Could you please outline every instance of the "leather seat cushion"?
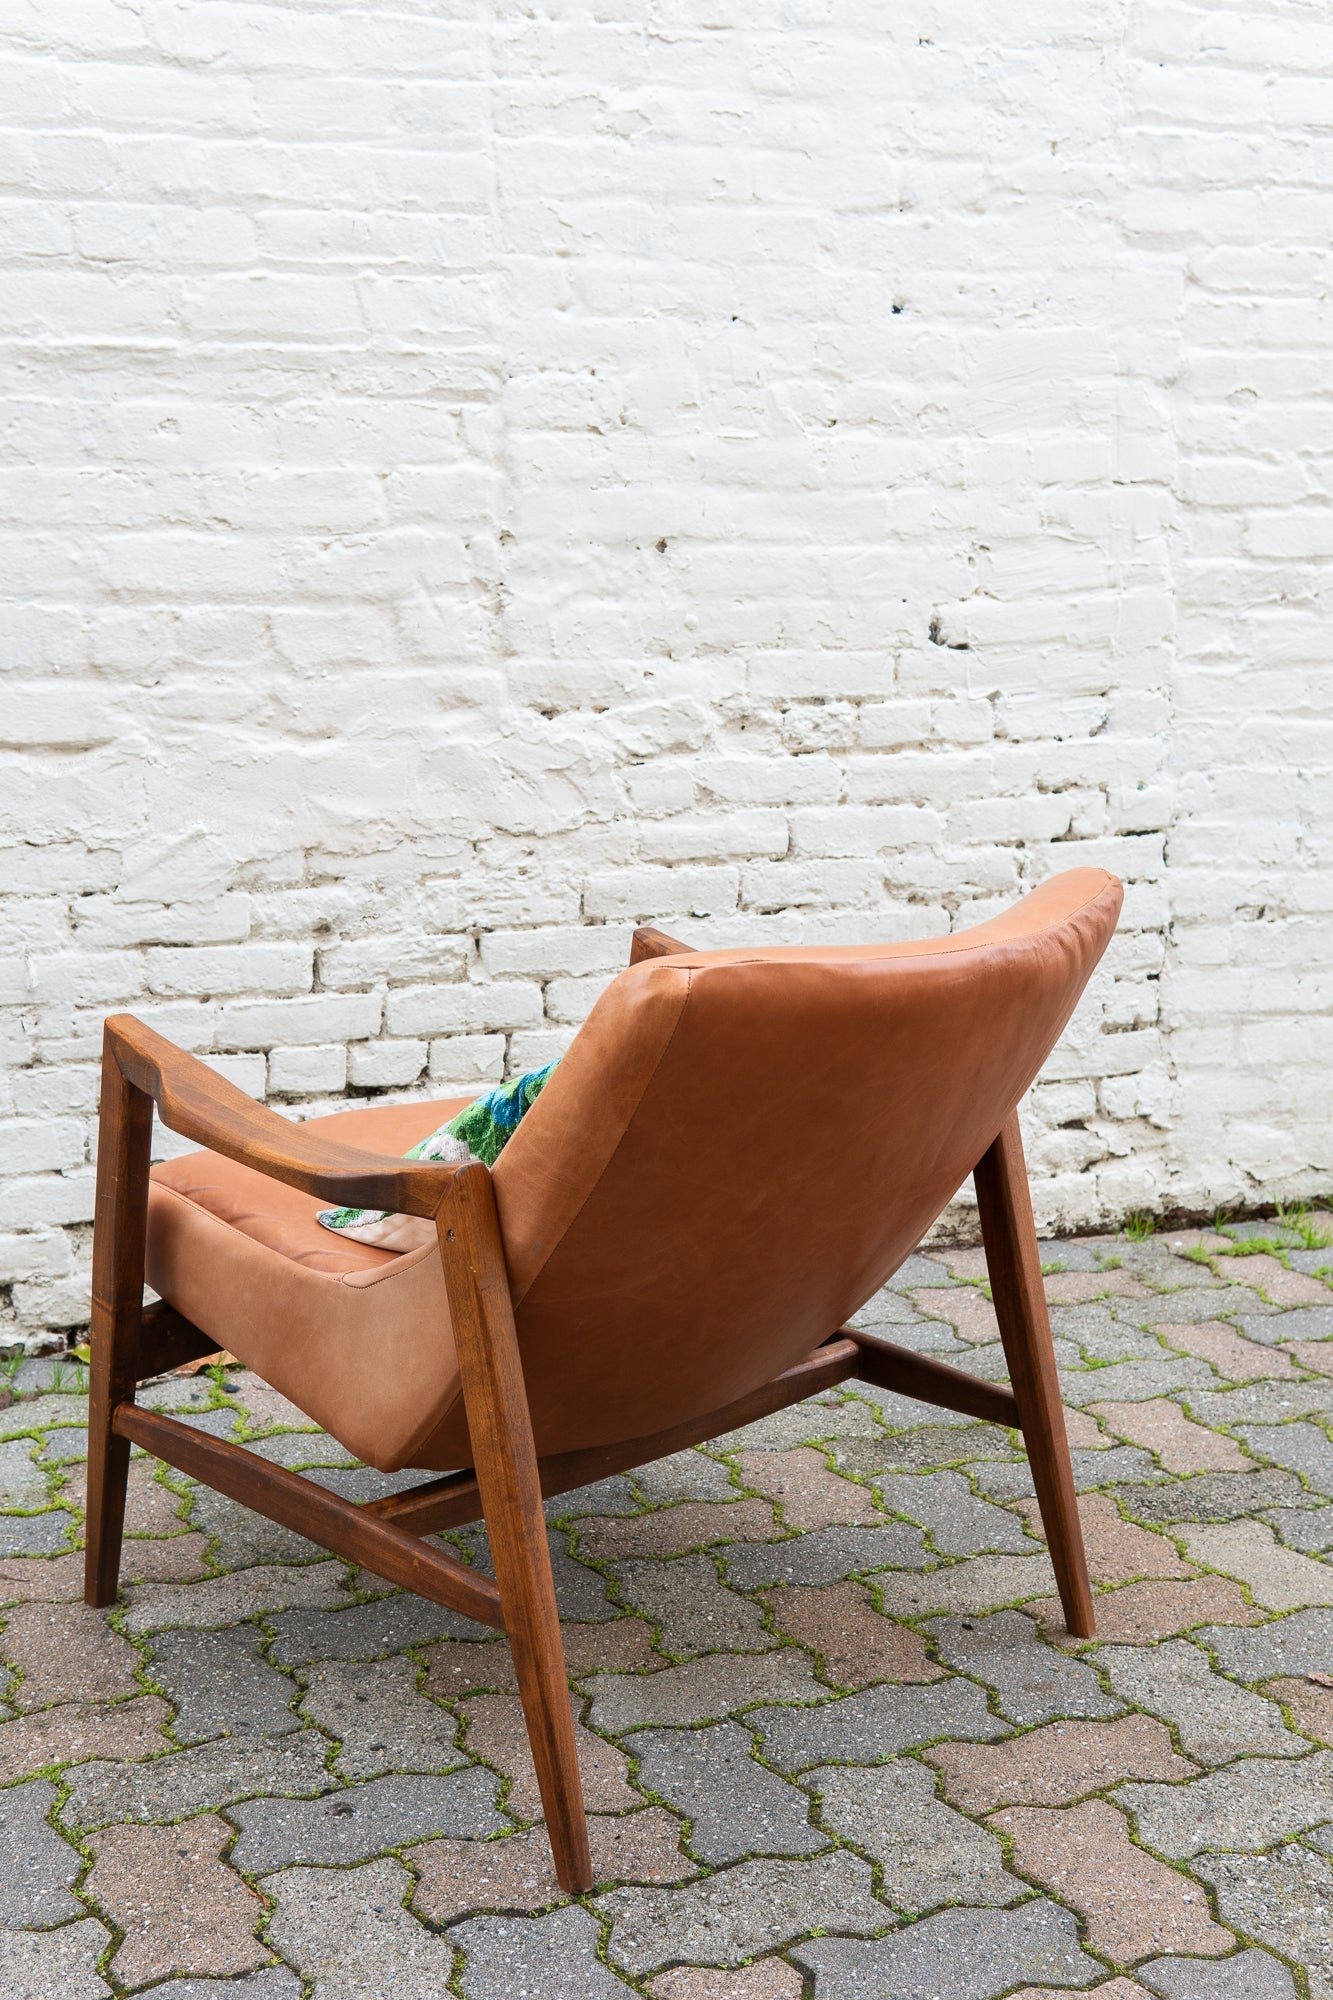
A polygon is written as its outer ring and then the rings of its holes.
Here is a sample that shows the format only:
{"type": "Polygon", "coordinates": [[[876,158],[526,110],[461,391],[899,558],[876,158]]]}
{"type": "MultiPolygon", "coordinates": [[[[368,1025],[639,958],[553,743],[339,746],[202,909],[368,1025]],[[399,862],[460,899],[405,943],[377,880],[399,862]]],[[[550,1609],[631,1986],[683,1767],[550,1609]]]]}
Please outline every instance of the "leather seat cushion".
{"type": "MultiPolygon", "coordinates": [[[[456,1357],[437,1245],[400,1255],[339,1237],[314,1220],[326,1203],[207,1150],[154,1167],[148,1200],[147,1279],[153,1290],[288,1397],[360,1458],[387,1471],[411,1464],[444,1471],[468,1461],[456,1357]],[[438,1443],[447,1451],[443,1462],[431,1448],[438,1443]]],[[[310,1121],[313,1129],[368,1150],[399,1157],[471,1100],[369,1107],[310,1121]]]]}

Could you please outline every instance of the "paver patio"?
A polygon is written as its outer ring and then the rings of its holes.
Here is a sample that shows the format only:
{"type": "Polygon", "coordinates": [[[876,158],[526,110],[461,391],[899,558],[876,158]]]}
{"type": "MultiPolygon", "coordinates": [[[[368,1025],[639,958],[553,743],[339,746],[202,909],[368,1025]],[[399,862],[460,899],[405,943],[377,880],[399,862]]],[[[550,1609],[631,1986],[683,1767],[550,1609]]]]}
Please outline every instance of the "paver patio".
{"type": "MultiPolygon", "coordinates": [[[[673,1459],[547,1504],[599,1885],[578,1902],[560,1895],[549,1864],[506,1644],[464,1618],[388,1588],[146,1458],[136,1464],[121,1602],[107,1614],[81,1607],[82,1371],[71,1360],[24,1360],[0,1376],[0,1639],[0,2000],[92,2000],[150,1990],[168,2000],[518,2000],[638,1993],[664,2000],[1032,2000],[1038,1991],[1099,1992],[1109,2000],[1333,2000],[1333,1248],[1303,1238],[1266,1225],[1282,1248],[1232,1256],[1226,1231],[1042,1245],[1100,1619],[1095,1643],[1063,1632],[1022,1451],[1010,1434],[853,1384],[673,1459]]],[[[979,1255],[952,1248],[921,1251],[861,1318],[993,1381],[1005,1373],[979,1255]]],[[[234,1370],[164,1380],[144,1397],[361,1496],[387,1489],[254,1378],[234,1370]]],[[[484,1539],[464,1529],[457,1546],[484,1562],[484,1539]]]]}

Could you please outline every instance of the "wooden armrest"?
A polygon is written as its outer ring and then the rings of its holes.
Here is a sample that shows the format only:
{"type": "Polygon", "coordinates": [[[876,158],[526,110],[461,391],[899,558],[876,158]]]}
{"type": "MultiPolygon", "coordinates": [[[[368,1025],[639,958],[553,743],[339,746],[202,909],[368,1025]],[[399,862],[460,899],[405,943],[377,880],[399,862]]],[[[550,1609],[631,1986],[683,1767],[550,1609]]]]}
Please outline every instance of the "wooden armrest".
{"type": "Polygon", "coordinates": [[[153,1099],[162,1122],[172,1131],[336,1206],[379,1208],[433,1219],[457,1167],[439,1162],[417,1162],[366,1151],[322,1136],[271,1111],[130,1015],[110,1016],[105,1023],[104,1060],[113,1060],[129,1084],[153,1099]]]}
{"type": "Polygon", "coordinates": [[[651,926],[643,926],[636,929],[633,933],[629,963],[633,965],[647,959],[693,951],[693,947],[672,938],[667,934],[651,926]]]}

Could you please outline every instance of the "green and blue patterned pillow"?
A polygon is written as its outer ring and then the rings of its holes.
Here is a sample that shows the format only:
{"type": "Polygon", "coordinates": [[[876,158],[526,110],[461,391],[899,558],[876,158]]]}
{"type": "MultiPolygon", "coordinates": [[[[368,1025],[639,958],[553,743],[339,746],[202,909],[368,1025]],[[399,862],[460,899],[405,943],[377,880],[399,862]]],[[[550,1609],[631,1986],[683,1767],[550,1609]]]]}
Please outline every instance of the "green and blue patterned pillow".
{"type": "MultiPolygon", "coordinates": [[[[463,1164],[473,1159],[491,1167],[558,1065],[555,1061],[487,1092],[408,1151],[404,1158],[463,1164]]],[[[318,1213],[317,1220],[327,1228],[359,1242],[402,1253],[435,1241],[435,1226],[428,1219],[379,1210],[343,1207],[318,1213]]]]}

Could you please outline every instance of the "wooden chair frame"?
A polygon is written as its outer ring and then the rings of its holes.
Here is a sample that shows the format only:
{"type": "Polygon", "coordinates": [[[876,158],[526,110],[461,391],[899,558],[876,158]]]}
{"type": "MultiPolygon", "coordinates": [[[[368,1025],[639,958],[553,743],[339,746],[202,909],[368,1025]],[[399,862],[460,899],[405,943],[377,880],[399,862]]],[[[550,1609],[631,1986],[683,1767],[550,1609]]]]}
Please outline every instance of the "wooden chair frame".
{"type": "MultiPolygon", "coordinates": [[[[131,1443],[395,1584],[506,1632],[509,1637],[558,1879],[568,1892],[591,1889],[593,1875],[542,1499],[699,1443],[852,1377],[1022,1431],[1068,1629],[1080,1637],[1094,1636],[1094,1618],[1017,1115],[1012,1113],[974,1171],[989,1274],[1011,1386],[994,1385],[858,1328],[842,1328],[805,1361],[737,1401],[656,1435],[537,1458],[489,1170],[391,1158],[337,1143],[269,1111],[129,1016],[105,1024],[94,1241],[85,1597],[101,1607],[116,1599],[131,1443]],[[154,1106],[169,1129],[330,1203],[391,1209],[436,1220],[475,1466],[359,1506],[241,1448],[135,1403],[137,1384],[216,1350],[217,1343],[167,1305],[143,1306],[151,1129],[154,1106]],[[494,1563],[494,1584],[421,1536],[480,1518],[487,1524],[494,1563]]],[[[651,928],[635,932],[630,962],[689,949],[651,928]]]]}

